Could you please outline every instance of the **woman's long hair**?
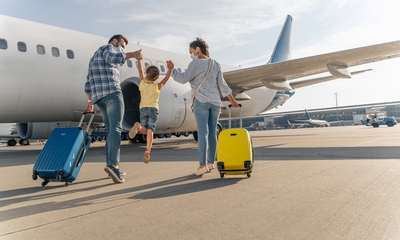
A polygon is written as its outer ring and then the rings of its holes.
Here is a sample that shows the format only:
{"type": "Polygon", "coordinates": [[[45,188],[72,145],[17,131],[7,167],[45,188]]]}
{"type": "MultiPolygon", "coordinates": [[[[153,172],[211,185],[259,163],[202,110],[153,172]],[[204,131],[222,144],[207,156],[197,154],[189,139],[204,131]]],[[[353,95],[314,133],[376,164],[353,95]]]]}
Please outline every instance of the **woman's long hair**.
{"type": "Polygon", "coordinates": [[[210,57],[209,54],[209,47],[207,43],[202,39],[200,38],[196,38],[196,40],[191,42],[190,44],[190,48],[196,49],[194,48],[199,47],[202,53],[208,57],[210,57]]]}

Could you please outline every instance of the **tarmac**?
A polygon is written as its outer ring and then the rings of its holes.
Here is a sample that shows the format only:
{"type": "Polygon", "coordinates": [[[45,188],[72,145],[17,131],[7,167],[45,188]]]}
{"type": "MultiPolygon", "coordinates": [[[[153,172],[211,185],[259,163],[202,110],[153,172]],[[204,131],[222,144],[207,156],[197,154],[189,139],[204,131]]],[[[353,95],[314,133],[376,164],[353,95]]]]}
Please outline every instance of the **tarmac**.
{"type": "Polygon", "coordinates": [[[261,131],[250,131],[253,143],[255,163],[250,179],[246,175],[226,176],[222,180],[217,169],[199,178],[193,174],[198,166],[197,155],[197,143],[192,136],[166,139],[155,139],[150,163],[145,165],[142,161],[145,145],[123,143],[121,150],[121,169],[126,172],[125,183],[117,184],[106,178],[104,142],[93,142],[77,180],[67,187],[61,182],[51,182],[45,187],[41,186],[41,179],[34,181],[32,177],[32,168],[43,145],[32,144],[28,146],[0,147],[0,239],[52,239],[183,239],[338,239],[400,239],[400,126],[375,128],[363,126],[338,127],[261,131]]]}

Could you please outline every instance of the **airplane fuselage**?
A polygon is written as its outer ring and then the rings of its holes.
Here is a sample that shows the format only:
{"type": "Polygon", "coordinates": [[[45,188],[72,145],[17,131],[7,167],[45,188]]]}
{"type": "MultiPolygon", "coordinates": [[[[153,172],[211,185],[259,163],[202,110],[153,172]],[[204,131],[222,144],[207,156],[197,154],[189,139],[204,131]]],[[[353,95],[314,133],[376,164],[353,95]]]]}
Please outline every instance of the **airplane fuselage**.
{"type": "MultiPolygon", "coordinates": [[[[107,44],[108,38],[101,37],[61,28],[0,15],[0,80],[2,86],[0,92],[0,123],[18,123],[21,130],[22,124],[26,124],[22,128],[29,128],[28,124],[34,124],[44,123],[50,125],[60,125],[59,122],[75,122],[79,120],[86,103],[86,97],[84,91],[84,84],[86,80],[88,62],[95,51],[101,46],[107,44]]],[[[189,84],[180,84],[171,79],[162,90],[160,95],[159,110],[160,118],[157,125],[157,132],[173,132],[196,131],[195,119],[189,109],[191,102],[190,94],[191,90],[189,84]]],[[[125,104],[125,112],[123,127],[128,130],[139,117],[139,107],[140,95],[138,89],[139,82],[137,64],[135,59],[129,59],[120,68],[120,78],[125,104]]],[[[165,60],[172,60],[177,68],[185,69],[190,61],[189,54],[183,55],[139,45],[130,44],[125,48],[126,52],[142,49],[144,65],[156,65],[161,69],[161,73],[165,75],[166,67],[165,60]]],[[[262,87],[245,92],[252,98],[243,102],[243,116],[254,116],[267,108],[274,99],[276,91],[262,87]]],[[[226,108],[229,102],[224,102],[220,118],[224,118],[228,116],[226,108]]],[[[97,114],[93,122],[102,122],[100,110],[96,108],[97,114]]],[[[223,71],[229,71],[239,68],[222,64],[223,71]]],[[[239,112],[236,108],[232,113],[232,117],[239,117],[239,112]]]]}

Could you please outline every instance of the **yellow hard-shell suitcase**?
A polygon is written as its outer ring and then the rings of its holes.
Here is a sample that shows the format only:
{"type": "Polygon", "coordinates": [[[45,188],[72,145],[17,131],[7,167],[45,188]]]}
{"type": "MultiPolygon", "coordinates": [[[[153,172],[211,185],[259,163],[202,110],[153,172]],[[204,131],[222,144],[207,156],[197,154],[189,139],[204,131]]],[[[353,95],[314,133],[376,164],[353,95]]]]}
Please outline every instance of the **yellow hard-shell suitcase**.
{"type": "Polygon", "coordinates": [[[242,128],[242,107],[239,103],[240,111],[240,128],[231,128],[231,105],[229,105],[229,129],[226,129],[220,132],[218,139],[217,160],[217,168],[219,171],[221,179],[224,178],[224,175],[247,175],[247,177],[250,177],[254,163],[253,155],[254,157],[252,142],[249,132],[244,128],[242,128]]]}

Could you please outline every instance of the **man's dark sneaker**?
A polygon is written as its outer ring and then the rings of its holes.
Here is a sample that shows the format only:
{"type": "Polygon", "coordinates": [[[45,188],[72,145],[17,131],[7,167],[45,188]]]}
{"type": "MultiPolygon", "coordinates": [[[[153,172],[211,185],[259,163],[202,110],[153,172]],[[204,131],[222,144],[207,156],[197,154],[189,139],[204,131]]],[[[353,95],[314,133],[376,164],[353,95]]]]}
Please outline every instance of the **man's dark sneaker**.
{"type": "Polygon", "coordinates": [[[110,176],[114,182],[115,183],[121,183],[125,182],[125,180],[121,178],[120,170],[116,168],[112,165],[108,165],[108,166],[104,168],[105,172],[107,172],[110,176]]]}
{"type": "MultiPolygon", "coordinates": [[[[119,169],[120,173],[120,176],[125,176],[126,174],[126,172],[124,172],[119,169]]],[[[111,178],[110,174],[109,176],[108,174],[107,178],[111,178]]]]}

